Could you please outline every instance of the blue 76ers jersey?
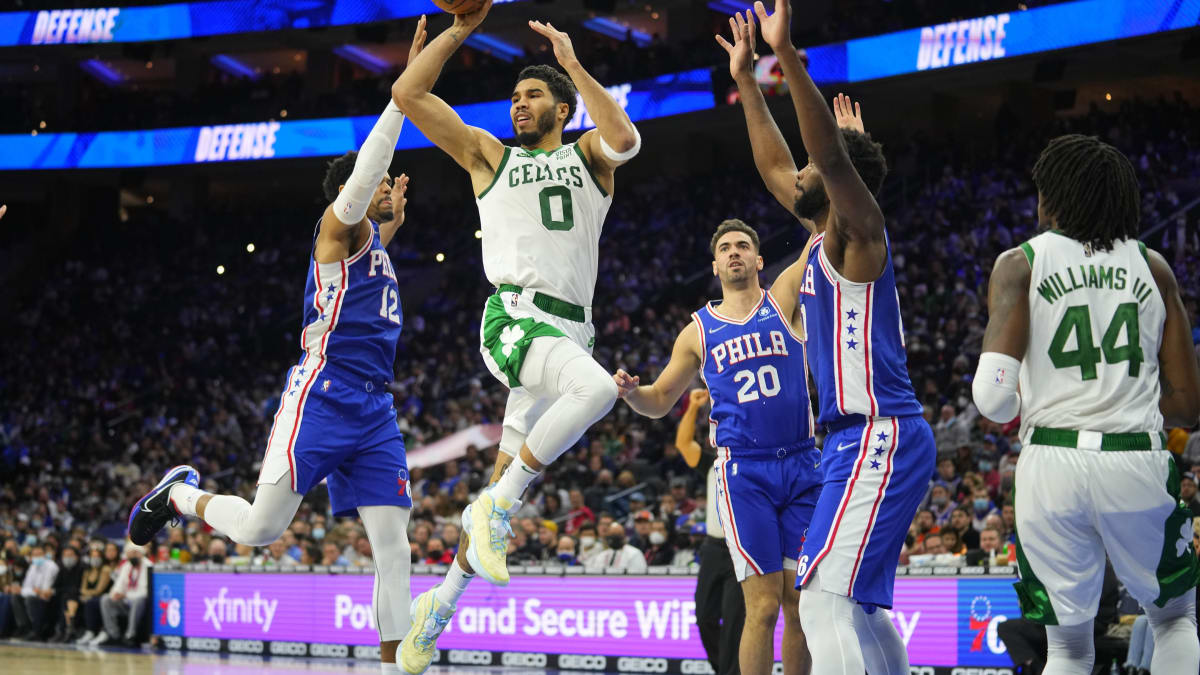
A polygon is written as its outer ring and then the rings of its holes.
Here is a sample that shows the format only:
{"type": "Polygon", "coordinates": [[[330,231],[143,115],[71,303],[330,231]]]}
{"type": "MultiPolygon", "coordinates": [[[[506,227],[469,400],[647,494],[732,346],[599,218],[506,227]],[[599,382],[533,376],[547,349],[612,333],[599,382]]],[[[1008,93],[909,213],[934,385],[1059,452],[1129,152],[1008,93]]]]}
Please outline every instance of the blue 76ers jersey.
{"type": "Polygon", "coordinates": [[[758,307],[743,321],[724,316],[710,303],[693,313],[700,334],[702,363],[701,374],[709,389],[711,401],[710,438],[714,447],[743,448],[748,449],[792,446],[813,436],[812,412],[808,395],[805,343],[793,333],[787,317],[783,317],[770,294],[764,291],[758,307]]]}
{"type": "MultiPolygon", "coordinates": [[[[380,239],[378,224],[371,222],[372,235],[363,247],[346,259],[330,263],[317,263],[311,255],[306,286],[301,346],[305,353],[302,362],[307,361],[314,372],[327,369],[379,385],[392,381],[396,349],[402,326],[402,317],[397,280],[390,258],[380,239]]],[[[316,234],[322,224],[318,221],[314,236],[314,254],[316,234]]]]}
{"type": "Polygon", "coordinates": [[[889,248],[883,273],[875,282],[855,283],[841,277],[824,252],[822,234],[816,237],[810,251],[800,298],[804,308],[806,334],[811,352],[810,366],[815,377],[819,401],[819,422],[824,425],[840,426],[864,421],[868,417],[897,417],[922,414],[922,408],[915,395],[907,370],[902,321],[892,261],[889,248]]]}

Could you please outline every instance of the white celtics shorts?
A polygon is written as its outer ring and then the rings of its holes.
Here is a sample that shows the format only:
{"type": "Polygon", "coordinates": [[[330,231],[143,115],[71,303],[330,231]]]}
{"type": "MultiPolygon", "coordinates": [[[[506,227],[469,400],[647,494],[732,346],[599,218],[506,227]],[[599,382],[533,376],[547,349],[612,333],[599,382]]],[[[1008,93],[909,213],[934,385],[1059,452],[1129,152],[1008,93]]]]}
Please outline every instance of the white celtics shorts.
{"type": "Polygon", "coordinates": [[[1024,617],[1048,625],[1076,625],[1091,620],[1096,614],[1103,580],[1106,552],[1119,579],[1141,604],[1162,606],[1170,599],[1192,590],[1198,583],[1198,565],[1192,543],[1192,515],[1179,501],[1179,473],[1160,433],[1104,434],[1094,432],[1038,428],[1027,430],[1016,472],[1015,509],[1019,582],[1015,585],[1024,617]]]}
{"type": "Polygon", "coordinates": [[[488,298],[481,322],[480,351],[491,373],[510,389],[503,426],[516,432],[524,437],[555,399],[537,396],[521,385],[520,374],[533,341],[540,337],[567,338],[590,356],[594,342],[595,332],[591,320],[591,309],[579,307],[544,296],[537,300],[535,291],[527,289],[518,291],[513,287],[505,285],[495,294],[488,298]]]}

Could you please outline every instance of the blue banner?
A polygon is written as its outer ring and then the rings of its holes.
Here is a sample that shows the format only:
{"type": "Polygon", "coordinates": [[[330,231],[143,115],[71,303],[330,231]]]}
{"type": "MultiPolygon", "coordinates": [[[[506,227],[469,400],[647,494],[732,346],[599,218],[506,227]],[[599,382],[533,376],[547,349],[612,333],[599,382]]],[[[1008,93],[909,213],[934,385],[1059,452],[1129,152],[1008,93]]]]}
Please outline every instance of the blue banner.
{"type": "MultiPolygon", "coordinates": [[[[272,31],[368,23],[442,12],[429,0],[211,0],[209,1],[133,7],[113,7],[0,13],[0,46],[111,42],[132,42],[179,39],[225,34],[272,31]]],[[[496,0],[497,4],[520,0],[496,0]]]]}
{"type": "MultiPolygon", "coordinates": [[[[262,122],[134,131],[79,133],[44,133],[36,135],[0,135],[0,170],[31,169],[94,169],[341,155],[360,146],[377,119],[373,116],[344,118],[262,122]]],[[[709,69],[697,69],[644,81],[611,86],[608,90],[634,122],[714,107],[709,69]]],[[[508,99],[460,106],[455,109],[467,125],[481,127],[499,138],[513,138],[508,99]]],[[[403,150],[432,146],[414,124],[406,123],[396,148],[403,150]]],[[[581,131],[595,126],[580,99],[575,117],[566,124],[565,132],[581,131]]],[[[387,101],[380,101],[381,112],[387,101]]]]}

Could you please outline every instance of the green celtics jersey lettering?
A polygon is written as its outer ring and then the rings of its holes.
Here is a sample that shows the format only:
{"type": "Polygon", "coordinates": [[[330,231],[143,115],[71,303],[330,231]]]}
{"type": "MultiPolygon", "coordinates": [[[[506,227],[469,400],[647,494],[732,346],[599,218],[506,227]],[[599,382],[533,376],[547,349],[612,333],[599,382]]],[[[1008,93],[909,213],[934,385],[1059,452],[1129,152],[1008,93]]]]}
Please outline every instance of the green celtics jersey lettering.
{"type": "Polygon", "coordinates": [[[1159,408],[1159,352],[1167,310],[1151,272],[1143,243],[1133,239],[1117,241],[1109,251],[1099,251],[1053,230],[1020,244],[1032,269],[1029,292],[1030,318],[1030,340],[1020,374],[1023,429],[1036,426],[1116,433],[1158,431],[1164,423],[1159,408]]]}
{"type": "Polygon", "coordinates": [[[482,229],[483,264],[487,279],[494,285],[512,284],[548,294],[581,306],[591,306],[598,270],[598,246],[604,220],[612,200],[596,180],[578,144],[572,143],[550,152],[507,146],[493,182],[477,199],[482,229]]]}

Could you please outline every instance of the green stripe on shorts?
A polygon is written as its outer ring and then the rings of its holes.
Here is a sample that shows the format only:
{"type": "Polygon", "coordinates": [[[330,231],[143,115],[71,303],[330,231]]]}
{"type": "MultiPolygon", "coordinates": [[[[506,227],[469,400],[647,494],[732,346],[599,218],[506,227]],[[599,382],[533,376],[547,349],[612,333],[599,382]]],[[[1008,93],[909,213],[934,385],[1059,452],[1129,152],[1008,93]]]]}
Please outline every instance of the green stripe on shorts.
{"type": "MultiPolygon", "coordinates": [[[[1014,584],[1014,588],[1017,594],[1023,618],[1045,625],[1058,625],[1058,620],[1054,609],[1045,586],[1032,571],[1021,544],[1020,537],[1014,526],[1014,536],[1016,540],[1016,547],[1019,581],[1014,584]]],[[[1015,509],[1015,486],[1011,498],[1015,509]]]]}
{"type": "Polygon", "coordinates": [[[514,318],[507,313],[503,298],[499,295],[493,295],[488,298],[485,309],[482,329],[483,347],[499,369],[506,377],[510,387],[521,387],[519,377],[522,365],[532,341],[539,337],[565,337],[564,333],[556,327],[532,318],[514,318]]]}

